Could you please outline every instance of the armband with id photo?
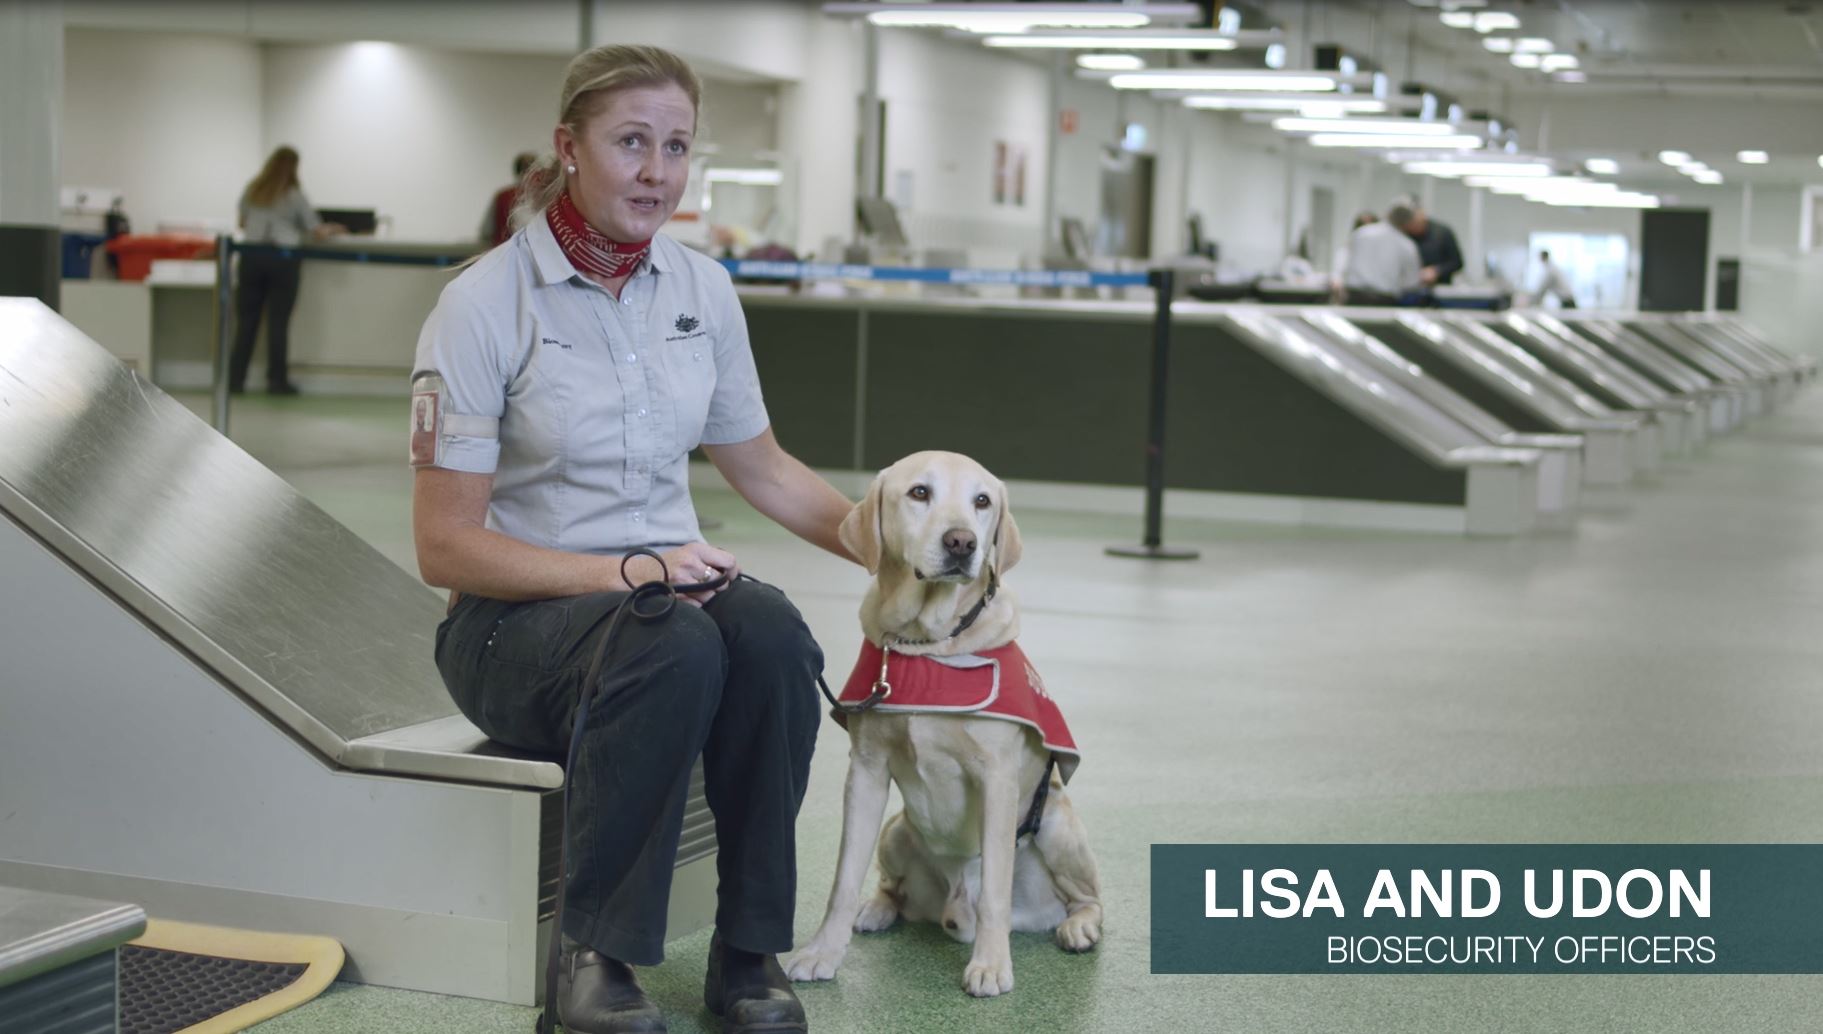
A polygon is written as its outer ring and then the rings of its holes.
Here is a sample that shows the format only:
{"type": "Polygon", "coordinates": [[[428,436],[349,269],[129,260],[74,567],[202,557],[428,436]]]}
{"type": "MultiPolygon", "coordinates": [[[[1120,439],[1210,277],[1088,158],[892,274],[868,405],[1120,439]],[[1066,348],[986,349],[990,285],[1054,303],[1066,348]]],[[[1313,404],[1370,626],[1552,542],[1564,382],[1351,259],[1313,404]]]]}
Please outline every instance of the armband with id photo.
{"type": "Polygon", "coordinates": [[[409,455],[412,468],[444,466],[445,444],[448,436],[462,436],[493,439],[498,437],[499,420],[494,417],[461,414],[450,412],[448,391],[444,380],[436,370],[419,372],[412,380],[411,426],[409,455]]]}

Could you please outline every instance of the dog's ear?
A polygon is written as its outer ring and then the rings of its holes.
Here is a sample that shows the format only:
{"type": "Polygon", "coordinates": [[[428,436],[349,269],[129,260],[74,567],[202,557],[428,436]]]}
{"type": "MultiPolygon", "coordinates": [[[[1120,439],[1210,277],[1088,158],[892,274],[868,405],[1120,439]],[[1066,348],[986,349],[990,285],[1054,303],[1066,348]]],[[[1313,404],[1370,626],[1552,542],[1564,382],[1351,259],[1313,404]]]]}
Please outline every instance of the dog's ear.
{"type": "Polygon", "coordinates": [[[1019,531],[1010,509],[1010,499],[1004,483],[998,483],[1002,507],[996,530],[994,544],[996,569],[1003,575],[1019,562],[1022,555],[1022,544],[1019,531]]]}
{"type": "Polygon", "coordinates": [[[839,526],[839,540],[871,575],[879,571],[882,550],[880,516],[880,509],[883,490],[883,474],[876,476],[860,503],[854,506],[839,526]]]}

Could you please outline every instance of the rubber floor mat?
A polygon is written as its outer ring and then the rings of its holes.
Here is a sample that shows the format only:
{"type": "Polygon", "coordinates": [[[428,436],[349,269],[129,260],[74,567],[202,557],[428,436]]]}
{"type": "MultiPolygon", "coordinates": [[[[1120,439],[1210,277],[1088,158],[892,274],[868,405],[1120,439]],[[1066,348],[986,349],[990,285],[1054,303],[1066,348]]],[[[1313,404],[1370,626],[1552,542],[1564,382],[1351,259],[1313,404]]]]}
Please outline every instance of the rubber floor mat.
{"type": "Polygon", "coordinates": [[[150,919],[145,934],[119,949],[120,1020],[122,1034],[226,1034],[275,1016],[313,998],[332,982],[343,964],[344,952],[335,940],[316,936],[275,934],[150,919]]]}

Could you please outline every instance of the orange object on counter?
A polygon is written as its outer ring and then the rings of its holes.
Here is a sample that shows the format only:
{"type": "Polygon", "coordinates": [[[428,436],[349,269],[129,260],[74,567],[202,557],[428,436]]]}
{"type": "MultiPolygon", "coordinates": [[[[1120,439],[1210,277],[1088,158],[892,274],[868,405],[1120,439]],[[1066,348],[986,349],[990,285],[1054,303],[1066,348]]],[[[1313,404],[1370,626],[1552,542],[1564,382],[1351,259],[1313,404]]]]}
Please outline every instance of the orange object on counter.
{"type": "Polygon", "coordinates": [[[209,237],[191,234],[125,234],[110,240],[104,247],[117,259],[119,280],[142,281],[149,275],[152,261],[164,259],[193,259],[211,257],[215,251],[215,240],[209,237]]]}

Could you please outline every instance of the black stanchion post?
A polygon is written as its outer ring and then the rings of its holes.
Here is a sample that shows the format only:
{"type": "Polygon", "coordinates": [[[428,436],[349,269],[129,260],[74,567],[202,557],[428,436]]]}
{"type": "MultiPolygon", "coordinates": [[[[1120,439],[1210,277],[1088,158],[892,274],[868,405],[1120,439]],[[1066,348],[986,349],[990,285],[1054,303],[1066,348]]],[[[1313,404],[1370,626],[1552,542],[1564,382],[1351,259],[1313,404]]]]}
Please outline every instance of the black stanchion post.
{"type": "Polygon", "coordinates": [[[1174,275],[1168,268],[1150,272],[1149,280],[1155,292],[1155,310],[1149,399],[1144,539],[1140,546],[1110,546],[1105,551],[1113,556],[1177,560],[1196,559],[1200,554],[1196,550],[1166,548],[1162,543],[1162,501],[1164,489],[1164,449],[1172,298],[1174,291],[1174,275]]]}
{"type": "Polygon", "coordinates": [[[229,366],[230,334],[233,318],[231,285],[233,237],[219,234],[216,241],[216,289],[215,352],[213,358],[212,408],[212,426],[224,436],[229,435],[229,366]]]}

